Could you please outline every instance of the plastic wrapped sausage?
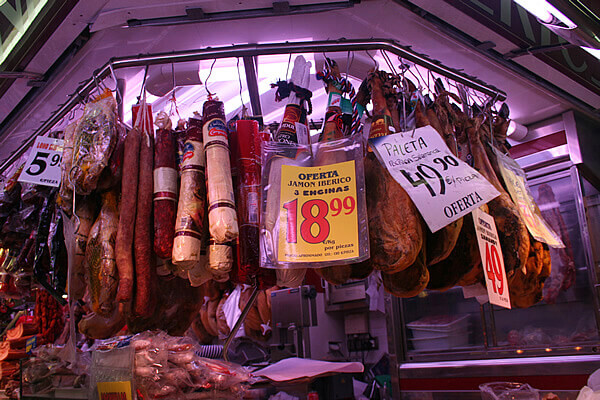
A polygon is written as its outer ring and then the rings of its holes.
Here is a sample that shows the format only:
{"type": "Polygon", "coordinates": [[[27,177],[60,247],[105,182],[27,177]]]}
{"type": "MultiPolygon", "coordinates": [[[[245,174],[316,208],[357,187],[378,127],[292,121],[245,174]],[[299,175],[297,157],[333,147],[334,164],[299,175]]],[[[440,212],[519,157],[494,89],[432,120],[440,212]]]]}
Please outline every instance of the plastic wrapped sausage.
{"type": "Polygon", "coordinates": [[[175,228],[175,236],[172,254],[172,263],[184,270],[189,270],[199,263],[204,262],[206,256],[202,254],[203,227],[206,222],[205,208],[206,198],[205,169],[205,162],[202,139],[202,122],[198,117],[190,119],[182,158],[180,191],[175,228]]]}
{"type": "Polygon", "coordinates": [[[204,145],[206,155],[208,198],[209,203],[208,216],[210,234],[217,244],[231,241],[238,237],[238,225],[234,199],[227,133],[227,128],[224,121],[225,117],[223,103],[215,100],[209,100],[204,103],[203,109],[204,121],[203,131],[204,145]]]}

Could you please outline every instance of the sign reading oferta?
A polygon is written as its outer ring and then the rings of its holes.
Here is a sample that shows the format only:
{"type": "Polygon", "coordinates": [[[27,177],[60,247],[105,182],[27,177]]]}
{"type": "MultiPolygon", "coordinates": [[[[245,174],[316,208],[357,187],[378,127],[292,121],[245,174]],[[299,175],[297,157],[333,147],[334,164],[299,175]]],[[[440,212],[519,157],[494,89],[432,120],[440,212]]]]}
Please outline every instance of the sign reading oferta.
{"type": "Polygon", "coordinates": [[[0,65],[5,61],[8,56],[25,34],[25,33],[43,8],[48,2],[48,0],[0,0],[0,65]]]}

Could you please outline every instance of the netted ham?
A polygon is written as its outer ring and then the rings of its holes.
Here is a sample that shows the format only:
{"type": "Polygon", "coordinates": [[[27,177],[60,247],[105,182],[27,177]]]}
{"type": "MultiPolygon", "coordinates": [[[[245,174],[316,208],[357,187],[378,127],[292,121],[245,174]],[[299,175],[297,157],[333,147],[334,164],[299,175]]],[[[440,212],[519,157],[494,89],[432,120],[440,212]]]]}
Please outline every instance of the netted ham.
{"type": "Polygon", "coordinates": [[[73,148],[72,164],[69,174],[69,181],[73,186],[76,193],[84,195],[90,194],[96,187],[102,171],[107,165],[117,141],[116,116],[116,102],[110,92],[87,104],[75,130],[73,148]]]}

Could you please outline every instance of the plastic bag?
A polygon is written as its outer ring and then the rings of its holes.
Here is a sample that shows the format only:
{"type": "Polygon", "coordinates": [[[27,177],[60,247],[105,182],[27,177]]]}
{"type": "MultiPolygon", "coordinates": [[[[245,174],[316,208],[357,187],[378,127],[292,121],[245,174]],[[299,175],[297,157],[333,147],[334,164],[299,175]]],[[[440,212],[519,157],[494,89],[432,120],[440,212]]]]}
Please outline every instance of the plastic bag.
{"type": "Polygon", "coordinates": [[[363,140],[357,137],[348,137],[338,140],[305,145],[266,142],[263,147],[263,163],[262,184],[264,189],[261,209],[260,228],[261,267],[282,269],[295,268],[316,268],[361,262],[369,257],[369,247],[363,163],[363,140]]]}
{"type": "Polygon", "coordinates": [[[482,397],[482,400],[539,400],[539,391],[526,384],[510,382],[492,382],[490,383],[486,383],[479,386],[482,397]]]}
{"type": "Polygon", "coordinates": [[[88,398],[93,399],[98,399],[99,397],[97,384],[101,382],[123,382],[127,381],[131,382],[132,394],[135,390],[133,383],[134,347],[130,345],[130,338],[116,338],[104,341],[100,341],[93,349],[90,371],[90,385],[88,389],[88,398]]]}

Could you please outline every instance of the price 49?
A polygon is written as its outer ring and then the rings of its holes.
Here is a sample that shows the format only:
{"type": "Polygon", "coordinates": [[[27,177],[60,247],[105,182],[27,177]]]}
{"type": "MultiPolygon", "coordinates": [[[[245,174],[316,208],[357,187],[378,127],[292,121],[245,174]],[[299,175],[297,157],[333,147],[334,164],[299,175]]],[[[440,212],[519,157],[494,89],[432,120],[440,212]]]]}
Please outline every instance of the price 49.
{"type": "MultiPolygon", "coordinates": [[[[417,165],[414,175],[417,178],[413,178],[411,172],[402,169],[401,172],[406,179],[414,188],[424,184],[431,196],[434,197],[438,194],[444,195],[446,191],[446,186],[444,178],[435,166],[421,163],[417,165]],[[437,193],[436,192],[428,180],[433,180],[433,182],[439,182],[439,192],[437,193]]],[[[434,158],[432,161],[442,168],[442,172],[448,170],[451,165],[455,167],[459,165],[458,161],[452,155],[445,155],[447,156],[434,158]]]]}
{"type": "Polygon", "coordinates": [[[502,266],[499,253],[496,245],[486,242],[485,259],[485,269],[487,277],[491,282],[494,293],[499,293],[497,294],[502,295],[504,291],[504,282],[503,275],[502,266]]]}
{"type": "MultiPolygon", "coordinates": [[[[301,239],[307,243],[312,244],[323,243],[328,237],[331,230],[330,220],[328,218],[336,217],[343,213],[345,215],[351,215],[356,209],[356,199],[352,196],[347,196],[343,198],[333,198],[330,202],[320,199],[312,199],[303,203],[300,208],[300,213],[302,221],[300,224],[300,233],[301,239]]],[[[297,243],[298,239],[297,235],[298,231],[298,198],[283,204],[283,208],[287,211],[287,232],[286,241],[289,243],[297,243]]]]}

